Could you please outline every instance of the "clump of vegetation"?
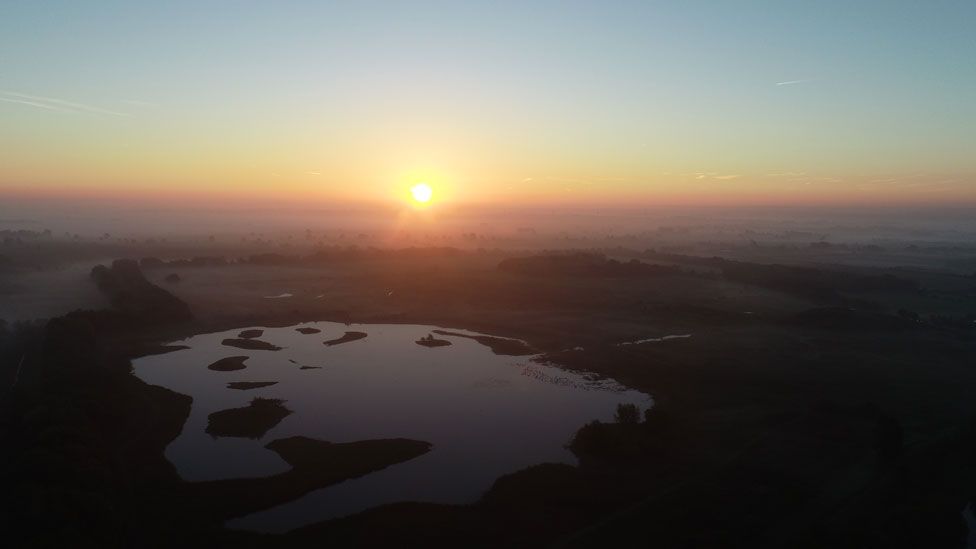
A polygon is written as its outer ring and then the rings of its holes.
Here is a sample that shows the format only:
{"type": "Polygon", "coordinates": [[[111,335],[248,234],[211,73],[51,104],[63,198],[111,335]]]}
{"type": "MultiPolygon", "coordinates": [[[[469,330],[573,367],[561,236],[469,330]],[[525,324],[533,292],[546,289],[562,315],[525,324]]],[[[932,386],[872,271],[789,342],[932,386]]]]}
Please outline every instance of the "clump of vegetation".
{"type": "Polygon", "coordinates": [[[212,413],[208,417],[207,433],[215,437],[235,437],[256,439],[260,438],[283,419],[293,412],[284,406],[284,400],[278,399],[254,398],[247,407],[229,409],[212,413]]]}
{"type": "MultiPolygon", "coordinates": [[[[368,440],[344,443],[335,443],[298,436],[294,436],[269,442],[265,447],[275,452],[291,466],[290,470],[268,477],[231,479],[187,484],[182,492],[183,502],[193,516],[203,516],[208,520],[219,522],[270,508],[296,499],[312,491],[350,479],[359,477],[395,464],[407,461],[430,451],[432,445],[428,442],[401,438],[368,440]]],[[[258,546],[275,546],[283,543],[275,540],[258,546]]]]}
{"type": "Polygon", "coordinates": [[[221,341],[223,345],[250,350],[258,350],[277,351],[283,348],[264,341],[255,339],[228,338],[221,341]]]}
{"type": "Polygon", "coordinates": [[[193,319],[188,305],[165,290],[149,282],[144,276],[137,261],[125,259],[114,261],[110,267],[99,265],[92,269],[91,276],[97,286],[109,299],[114,309],[131,320],[146,324],[185,321],[193,319]]]}
{"type": "Polygon", "coordinates": [[[433,338],[435,337],[431,334],[427,334],[429,335],[422,337],[416,341],[417,344],[428,347],[437,347],[453,345],[450,341],[433,338]]]}
{"type": "Polygon", "coordinates": [[[351,331],[347,331],[344,335],[338,338],[331,340],[325,341],[324,345],[328,346],[332,346],[357,340],[365,338],[368,334],[364,332],[351,331]]]}
{"type": "Polygon", "coordinates": [[[615,416],[616,423],[627,425],[637,425],[640,421],[640,410],[635,404],[619,404],[615,416]]]}
{"type": "Polygon", "coordinates": [[[666,433],[667,420],[665,415],[653,408],[646,410],[642,422],[640,408],[633,404],[619,404],[616,411],[614,423],[595,421],[585,424],[575,435],[567,447],[582,461],[623,461],[639,459],[660,449],[661,435],[666,433]]]}
{"type": "Polygon", "coordinates": [[[442,330],[434,330],[433,333],[441,335],[471,339],[490,348],[494,354],[512,356],[523,356],[536,354],[536,351],[520,340],[480,335],[475,336],[454,332],[442,330]]]}
{"type": "Polygon", "coordinates": [[[243,390],[247,390],[265,387],[274,385],[278,383],[277,381],[270,381],[266,382],[229,382],[226,387],[230,389],[243,390]]]}
{"type": "Polygon", "coordinates": [[[246,368],[245,361],[250,357],[244,356],[234,356],[230,357],[226,357],[218,360],[208,366],[208,369],[216,371],[231,371],[240,370],[246,368]]]}
{"type": "Polygon", "coordinates": [[[276,452],[294,468],[314,467],[319,469],[325,462],[338,468],[361,468],[364,463],[376,462],[375,467],[383,467],[387,461],[412,459],[429,451],[433,445],[427,442],[401,438],[369,440],[347,443],[333,443],[300,436],[294,436],[289,438],[274,440],[265,446],[276,452]]]}
{"type": "Polygon", "coordinates": [[[168,283],[178,283],[182,280],[179,274],[175,273],[172,273],[168,275],[163,279],[168,283]]]}

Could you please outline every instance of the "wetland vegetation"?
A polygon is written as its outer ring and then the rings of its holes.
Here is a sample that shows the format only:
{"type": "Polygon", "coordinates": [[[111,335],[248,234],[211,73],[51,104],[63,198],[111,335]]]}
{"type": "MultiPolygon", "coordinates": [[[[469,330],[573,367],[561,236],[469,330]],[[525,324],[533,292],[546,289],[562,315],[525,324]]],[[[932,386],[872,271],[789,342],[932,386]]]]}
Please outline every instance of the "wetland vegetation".
{"type": "Polygon", "coordinates": [[[279,399],[253,398],[246,407],[223,410],[209,414],[206,432],[215,437],[242,437],[255,439],[260,438],[283,419],[293,412],[284,406],[284,401],[279,399]]]}
{"type": "MultiPolygon", "coordinates": [[[[974,344],[972,271],[825,265],[806,270],[770,269],[744,258],[753,248],[733,249],[734,268],[705,256],[619,249],[587,251],[586,270],[577,261],[542,261],[549,272],[569,264],[568,271],[547,277],[497,267],[507,257],[531,257],[510,252],[332,250],[301,257],[175,265],[140,272],[128,262],[97,270],[109,308],[73,312],[47,321],[3,324],[5,462],[11,501],[40,500],[39,508],[8,505],[8,516],[16,517],[18,539],[35,544],[70,540],[195,542],[300,545],[321,541],[365,545],[397,543],[453,545],[476,534],[484,547],[561,539],[573,547],[651,536],[664,545],[721,545],[729,539],[813,547],[856,540],[860,546],[904,546],[941,539],[948,544],[963,534],[959,516],[976,480],[969,456],[976,441],[971,429],[974,344]],[[268,358],[309,345],[381,336],[351,323],[432,322],[442,327],[415,332],[405,345],[431,333],[454,343],[449,349],[477,349],[503,360],[526,360],[517,376],[567,387],[567,374],[534,370],[541,364],[581,374],[589,385],[608,378],[655,396],[647,414],[608,402],[601,421],[582,420],[563,441],[577,463],[538,463],[502,474],[469,504],[396,503],[267,535],[224,528],[252,516],[269,516],[350,477],[361,483],[435,453],[424,443],[410,442],[403,454],[392,446],[364,469],[293,474],[280,470],[249,479],[184,480],[172,464],[172,445],[183,433],[197,401],[132,376],[130,358],[175,357],[191,349],[179,340],[203,332],[238,340],[283,347],[276,353],[248,348],[247,379],[219,380],[216,388],[246,397],[217,409],[219,440],[271,442],[292,417],[276,404],[249,406],[250,395],[273,401],[282,383],[268,358]],[[679,265],[678,271],[600,269],[610,259],[679,265]],[[245,288],[290,288],[292,302],[247,297],[245,288]],[[166,299],[156,289],[173,270],[186,274],[166,299]],[[322,291],[319,273],[329,273],[330,301],[315,299],[322,291]],[[87,519],[96,502],[111,502],[97,522],[87,519]],[[106,472],[105,481],[88,485],[92,465],[106,472]],[[540,513],[551,520],[530,525],[519,518],[540,513]],[[258,340],[238,337],[243,329],[262,331],[258,340]],[[707,532],[694,526],[701,515],[712,520],[707,532]],[[208,510],[185,506],[190,493],[208,510]],[[243,491],[253,491],[255,500],[234,501],[243,491]],[[324,330],[311,322],[337,321],[324,330]],[[73,433],[69,439],[43,433],[73,433]]],[[[282,354],[280,359],[305,375],[350,367],[346,360],[282,354]]],[[[332,344],[322,352],[361,352],[370,348],[332,344]]],[[[503,379],[483,379],[476,390],[507,387],[503,379]]],[[[219,355],[193,363],[196,370],[225,357],[219,355]]],[[[839,253],[819,246],[805,254],[839,253]]],[[[779,261],[796,260],[779,250],[779,261]]],[[[307,440],[331,440],[317,433],[307,440]]]]}

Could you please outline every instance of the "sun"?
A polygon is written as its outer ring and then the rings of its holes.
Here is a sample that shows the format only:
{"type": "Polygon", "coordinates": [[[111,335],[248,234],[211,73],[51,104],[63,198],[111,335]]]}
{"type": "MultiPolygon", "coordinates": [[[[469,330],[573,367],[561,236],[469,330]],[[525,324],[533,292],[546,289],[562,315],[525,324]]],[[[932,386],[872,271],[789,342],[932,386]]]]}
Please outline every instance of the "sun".
{"type": "Polygon", "coordinates": [[[411,187],[410,190],[413,199],[418,203],[424,204],[430,202],[433,194],[432,188],[426,183],[421,182],[411,187]]]}

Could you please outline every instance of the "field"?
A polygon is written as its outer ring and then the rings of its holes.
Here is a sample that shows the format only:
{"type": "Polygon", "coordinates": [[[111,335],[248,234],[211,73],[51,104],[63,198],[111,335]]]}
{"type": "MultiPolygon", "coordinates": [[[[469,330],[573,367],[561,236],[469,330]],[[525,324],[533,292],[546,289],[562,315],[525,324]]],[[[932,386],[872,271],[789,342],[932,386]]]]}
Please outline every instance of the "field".
{"type": "Polygon", "coordinates": [[[312,258],[281,256],[221,265],[143,262],[147,278],[189,305],[193,321],[114,330],[109,337],[112,348],[132,356],[192,333],[237,327],[286,325],[305,320],[424,323],[524,340],[550,363],[611,378],[655,396],[655,410],[637,429],[623,425],[604,428],[601,445],[574,445],[580,466],[541,465],[501,478],[479,503],[463,507],[405,503],[384,507],[273,537],[224,531],[177,519],[165,529],[247,545],[337,542],[372,545],[396,542],[449,545],[548,544],[591,546],[641,537],[673,547],[713,545],[771,546],[908,546],[920,540],[953,540],[962,532],[959,512],[976,486],[969,454],[973,445],[974,331],[960,312],[973,310],[974,279],[942,270],[915,278],[883,268],[843,266],[783,275],[761,264],[701,265],[701,259],[678,255],[667,262],[618,251],[619,263],[592,254],[513,270],[504,262],[520,253],[417,249],[397,252],[332,253],[312,258]],[[879,279],[895,289],[871,287],[879,279]],[[942,474],[953,481],[930,480],[942,474]]]}

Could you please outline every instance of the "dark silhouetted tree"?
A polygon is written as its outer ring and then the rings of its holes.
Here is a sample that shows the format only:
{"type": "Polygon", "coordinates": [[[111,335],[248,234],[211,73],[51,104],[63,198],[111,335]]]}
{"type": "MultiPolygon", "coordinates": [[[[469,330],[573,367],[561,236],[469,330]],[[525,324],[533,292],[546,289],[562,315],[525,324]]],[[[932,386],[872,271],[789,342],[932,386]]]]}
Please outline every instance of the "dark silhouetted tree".
{"type": "Polygon", "coordinates": [[[634,425],[640,423],[640,410],[635,404],[619,404],[616,411],[615,418],[616,422],[625,425],[634,425]]]}

